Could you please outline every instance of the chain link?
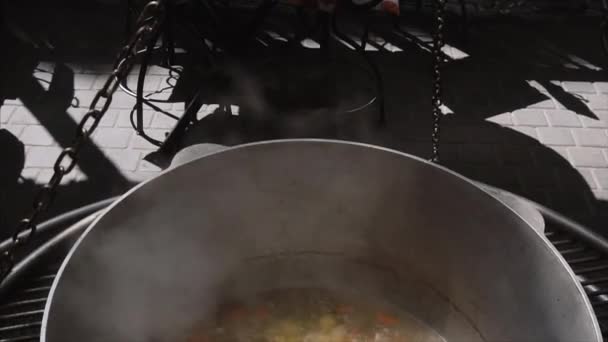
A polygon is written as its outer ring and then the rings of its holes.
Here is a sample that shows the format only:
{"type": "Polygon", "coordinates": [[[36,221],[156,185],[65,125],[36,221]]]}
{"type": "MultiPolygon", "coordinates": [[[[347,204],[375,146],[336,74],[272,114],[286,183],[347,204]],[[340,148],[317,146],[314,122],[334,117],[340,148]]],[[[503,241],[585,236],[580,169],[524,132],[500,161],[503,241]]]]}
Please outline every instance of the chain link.
{"type": "Polygon", "coordinates": [[[48,209],[56,195],[57,189],[64,177],[73,170],[78,162],[78,155],[83,145],[88,141],[111,104],[112,96],[121,82],[129,73],[133,66],[137,51],[157,37],[157,33],[163,21],[163,0],[153,0],[146,4],[136,24],[137,30],[118,56],[112,73],[102,88],[96,94],[89,107],[88,111],[80,121],[73,141],[71,145],[62,150],[55,162],[53,169],[54,173],[48,183],[43,186],[35,196],[32,209],[29,214],[18,223],[13,231],[12,242],[0,257],[0,281],[3,281],[13,268],[17,248],[28,242],[34,235],[37,229],[37,222],[42,213],[48,209]]]}
{"type": "Polygon", "coordinates": [[[435,11],[436,27],[433,35],[432,58],[433,77],[432,94],[432,154],[431,161],[438,163],[440,160],[439,141],[440,143],[440,127],[442,115],[442,103],[441,99],[442,93],[441,67],[443,62],[443,54],[442,49],[444,45],[443,30],[445,22],[444,21],[444,15],[446,3],[447,0],[435,0],[435,11]]]}

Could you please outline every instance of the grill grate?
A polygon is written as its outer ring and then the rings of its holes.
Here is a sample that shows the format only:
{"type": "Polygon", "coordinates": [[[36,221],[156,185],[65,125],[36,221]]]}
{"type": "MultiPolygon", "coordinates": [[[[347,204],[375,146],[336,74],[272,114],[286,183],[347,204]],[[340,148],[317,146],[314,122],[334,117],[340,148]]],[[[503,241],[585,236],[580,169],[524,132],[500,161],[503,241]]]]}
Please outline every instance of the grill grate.
{"type": "MultiPolygon", "coordinates": [[[[68,252],[64,250],[45,264],[34,269],[24,276],[14,291],[7,293],[4,299],[0,301],[0,342],[38,342],[40,338],[40,331],[44,308],[53,281],[63,259],[68,252]]],[[[608,255],[595,248],[569,231],[560,229],[558,224],[547,221],[547,227],[545,235],[563,256],[574,271],[588,296],[592,305],[600,326],[603,338],[608,340],[608,255]]]]}
{"type": "Polygon", "coordinates": [[[604,340],[608,339],[608,255],[577,238],[573,233],[559,229],[558,225],[547,221],[547,228],[545,235],[563,256],[573,270],[584,289],[588,297],[596,315],[604,340]]]}
{"type": "Polygon", "coordinates": [[[16,286],[17,290],[10,292],[5,299],[0,302],[0,342],[36,342],[40,341],[40,330],[45,306],[52,283],[60,266],[60,259],[41,267],[34,269],[16,286]]]}

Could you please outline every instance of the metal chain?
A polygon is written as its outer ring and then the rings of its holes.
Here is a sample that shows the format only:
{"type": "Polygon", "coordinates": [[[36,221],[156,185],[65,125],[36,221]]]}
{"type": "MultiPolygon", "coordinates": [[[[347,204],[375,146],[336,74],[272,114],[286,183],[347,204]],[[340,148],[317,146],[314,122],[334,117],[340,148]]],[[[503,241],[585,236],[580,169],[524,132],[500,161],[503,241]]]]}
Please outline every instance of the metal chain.
{"type": "Polygon", "coordinates": [[[134,64],[136,53],[149,43],[153,39],[157,38],[157,33],[163,20],[164,9],[163,4],[164,0],[153,0],[146,4],[136,24],[137,29],[127,44],[121,51],[118,56],[112,73],[101,89],[96,94],[91,103],[87,112],[78,124],[76,133],[71,146],[64,148],[59,155],[54,164],[52,176],[48,183],[44,185],[34,197],[33,207],[29,214],[18,223],[13,231],[12,242],[0,257],[0,281],[4,280],[13,269],[15,253],[19,247],[30,241],[36,232],[38,219],[49,207],[56,195],[57,189],[62,179],[73,170],[77,163],[80,151],[97,127],[110,105],[114,93],[123,79],[128,75],[134,64]]]}
{"type": "Polygon", "coordinates": [[[442,49],[444,45],[443,33],[445,8],[447,0],[435,0],[435,11],[436,27],[433,35],[432,58],[433,77],[432,112],[432,154],[431,161],[438,163],[440,160],[439,144],[440,140],[440,127],[442,115],[442,103],[441,99],[442,93],[441,67],[443,62],[443,54],[442,49]]]}

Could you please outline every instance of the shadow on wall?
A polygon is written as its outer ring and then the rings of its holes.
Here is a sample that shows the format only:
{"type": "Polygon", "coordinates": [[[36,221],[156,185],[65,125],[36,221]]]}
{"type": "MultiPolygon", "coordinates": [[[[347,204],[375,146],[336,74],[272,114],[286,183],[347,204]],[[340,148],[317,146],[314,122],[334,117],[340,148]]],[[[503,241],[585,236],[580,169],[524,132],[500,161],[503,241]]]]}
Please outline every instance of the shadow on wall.
{"type": "MultiPolygon", "coordinates": [[[[603,228],[608,220],[608,207],[605,201],[596,199],[584,178],[571,165],[564,154],[539,143],[532,127],[505,127],[486,120],[495,116],[542,103],[547,100],[590,120],[602,120],[589,107],[586,99],[557,85],[554,81],[571,81],[594,82],[605,80],[605,62],[598,42],[579,39],[595,33],[596,22],[586,19],[531,22],[516,19],[493,22],[481,22],[471,29],[469,45],[461,46],[458,39],[448,38],[448,43],[466,52],[470,57],[449,62],[444,71],[444,104],[454,113],[444,116],[442,128],[442,164],[469,177],[519,194],[555,209],[605,234],[603,228]]],[[[380,128],[374,126],[376,107],[370,106],[353,114],[338,110],[342,104],[320,105],[303,112],[302,98],[285,103],[291,87],[297,88],[298,77],[282,80],[280,72],[303,62],[282,56],[271,63],[271,73],[253,62],[242,62],[234,84],[241,84],[207,99],[208,104],[227,102],[240,106],[238,117],[219,110],[203,118],[191,132],[184,145],[207,142],[231,145],[265,139],[304,137],[333,138],[360,141],[389,147],[426,158],[430,157],[430,139],[431,129],[430,106],[431,91],[430,56],[412,43],[398,36],[392,27],[380,24],[372,27],[372,32],[405,52],[393,53],[383,50],[369,53],[381,68],[384,77],[388,125],[380,128]],[[260,98],[248,99],[247,93],[264,93],[264,106],[259,106],[260,98]],[[279,95],[269,96],[265,89],[279,90],[279,95]],[[252,89],[242,89],[243,83],[249,83],[252,89]]],[[[341,90],[341,102],[352,102],[354,93],[370,83],[369,77],[357,67],[342,71],[335,80],[341,90]]],[[[361,64],[356,55],[337,42],[334,51],[336,60],[344,64],[361,64]]],[[[312,50],[300,48],[302,54],[315,54],[312,50]]],[[[318,84],[325,88],[320,78],[318,84]]]]}
{"type": "MultiPolygon", "coordinates": [[[[0,39],[3,43],[3,49],[0,58],[0,73],[2,77],[0,85],[0,106],[7,100],[19,99],[62,148],[70,145],[77,129],[77,124],[67,112],[74,98],[74,74],[70,68],[58,60],[47,90],[34,75],[38,61],[40,50],[33,47],[34,41],[15,34],[14,30],[1,26],[0,39]]],[[[112,162],[90,141],[82,151],[78,167],[91,181],[69,181],[60,186],[58,198],[45,217],[49,217],[70,209],[123,192],[131,186],[112,162]]],[[[0,214],[1,220],[0,237],[8,236],[18,220],[30,210],[34,194],[42,187],[30,180],[19,177],[25,165],[25,154],[24,145],[6,129],[1,129],[0,134],[0,146],[3,166],[0,182],[0,214]]]]}
{"type": "MultiPolygon", "coordinates": [[[[554,84],[552,80],[593,82],[605,80],[605,73],[596,67],[606,67],[598,43],[588,38],[596,33],[597,23],[591,18],[542,22],[517,20],[480,21],[471,27],[468,45],[462,45],[448,28],[447,43],[467,53],[470,57],[449,62],[444,73],[444,103],[455,113],[445,116],[442,133],[443,164],[465,175],[534,199],[598,229],[608,221],[605,203],[596,199],[583,178],[562,155],[530,138],[528,130],[506,128],[485,120],[500,114],[516,110],[553,98],[562,106],[585,118],[596,120],[598,115],[589,109],[585,99],[554,84]]],[[[323,71],[328,69],[318,50],[300,47],[281,55],[279,42],[265,39],[269,46],[249,54],[250,61],[237,61],[236,83],[241,89],[226,88],[208,95],[208,103],[230,103],[240,106],[239,116],[218,113],[206,117],[191,132],[186,144],[205,141],[231,145],[254,140],[293,137],[312,137],[346,139],[378,144],[427,158],[430,150],[430,57],[411,41],[398,34],[386,20],[372,18],[372,34],[404,51],[392,53],[383,48],[383,43],[375,44],[380,51],[369,53],[382,70],[386,91],[388,126],[381,128],[374,127],[375,105],[350,113],[344,110],[368,101],[373,94],[369,73],[358,56],[333,40],[333,66],[338,66],[334,80],[327,79],[323,71]]],[[[14,48],[2,50],[3,75],[9,75],[0,89],[0,98],[20,98],[62,147],[68,144],[76,124],[65,112],[73,96],[73,73],[68,66],[59,66],[47,92],[31,75],[37,61],[36,51],[3,32],[14,48]]],[[[25,11],[18,18],[32,16],[43,21],[32,25],[35,32],[45,32],[66,56],[64,61],[92,63],[105,56],[108,63],[122,40],[122,24],[118,25],[106,14],[93,21],[87,16],[74,16],[74,21],[57,19],[41,11],[33,14],[25,11]]],[[[78,166],[92,181],[75,182],[65,186],[56,202],[55,211],[123,190],[130,185],[96,147],[92,146],[78,166]]],[[[8,212],[21,214],[29,205],[26,200],[37,187],[34,183],[16,183],[14,192],[6,194],[8,212]]],[[[409,21],[403,25],[417,25],[425,29],[429,24],[409,21]]],[[[358,30],[357,25],[349,25],[345,18],[345,30],[358,30]]],[[[280,31],[280,25],[273,25],[272,30],[280,31]]]]}

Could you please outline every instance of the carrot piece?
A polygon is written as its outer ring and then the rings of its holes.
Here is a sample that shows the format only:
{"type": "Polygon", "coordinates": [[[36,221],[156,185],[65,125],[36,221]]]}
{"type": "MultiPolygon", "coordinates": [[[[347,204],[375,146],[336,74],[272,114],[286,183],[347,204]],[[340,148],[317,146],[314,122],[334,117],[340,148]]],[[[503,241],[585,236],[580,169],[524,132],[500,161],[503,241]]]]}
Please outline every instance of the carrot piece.
{"type": "Polygon", "coordinates": [[[399,320],[395,317],[389,314],[385,313],[377,313],[376,318],[378,323],[388,326],[397,324],[399,320]]]}

